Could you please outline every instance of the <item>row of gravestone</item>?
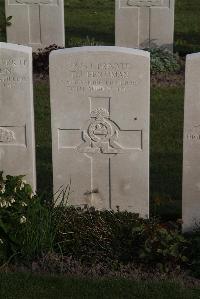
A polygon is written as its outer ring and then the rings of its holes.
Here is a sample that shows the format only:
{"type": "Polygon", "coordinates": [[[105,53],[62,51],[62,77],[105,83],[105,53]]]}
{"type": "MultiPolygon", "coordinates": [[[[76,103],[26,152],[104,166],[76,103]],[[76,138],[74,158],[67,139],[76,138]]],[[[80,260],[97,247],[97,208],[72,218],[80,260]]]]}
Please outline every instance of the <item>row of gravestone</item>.
{"type": "MultiPolygon", "coordinates": [[[[50,58],[51,121],[52,127],[54,192],[64,187],[71,181],[72,192],[69,203],[78,206],[89,205],[101,209],[126,210],[138,213],[143,217],[148,217],[149,213],[149,136],[150,94],[150,56],[148,52],[126,48],[114,47],[84,47],[52,51],[50,58]]],[[[26,174],[28,182],[36,189],[35,153],[33,98],[32,73],[32,48],[10,44],[0,43],[0,170],[12,175],[26,174]]],[[[189,231],[200,218],[200,97],[200,53],[187,56],[186,77],[183,182],[183,213],[184,229],[189,231]]]]}
{"type": "MultiPolygon", "coordinates": [[[[174,4],[175,0],[115,0],[116,14],[116,24],[115,28],[116,42],[116,46],[121,46],[135,48],[145,48],[159,46],[173,50],[174,18],[174,4]]],[[[6,16],[12,16],[11,25],[7,27],[7,42],[31,46],[35,52],[39,48],[43,48],[53,44],[63,47],[65,46],[64,10],[64,4],[63,0],[5,0],[6,16]]]]}

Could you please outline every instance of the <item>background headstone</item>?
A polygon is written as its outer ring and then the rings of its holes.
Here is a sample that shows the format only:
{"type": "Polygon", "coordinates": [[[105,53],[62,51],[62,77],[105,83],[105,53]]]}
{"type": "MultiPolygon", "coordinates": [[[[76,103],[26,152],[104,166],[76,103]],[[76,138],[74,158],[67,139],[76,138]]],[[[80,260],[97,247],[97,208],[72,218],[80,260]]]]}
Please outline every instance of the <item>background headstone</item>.
{"type": "Polygon", "coordinates": [[[182,206],[183,228],[186,231],[195,228],[196,224],[200,224],[200,85],[199,81],[200,75],[200,53],[195,54],[187,55],[186,66],[186,76],[185,99],[184,122],[184,142],[183,165],[183,202],[182,206]]]}
{"type": "Polygon", "coordinates": [[[161,46],[170,50],[173,50],[174,22],[174,5],[175,0],[116,0],[116,10],[115,33],[115,42],[117,46],[120,46],[136,48],[146,48],[158,46],[161,46]]]}
{"type": "Polygon", "coordinates": [[[114,47],[85,47],[53,51],[50,57],[50,77],[52,121],[54,193],[65,186],[71,181],[71,192],[69,200],[70,204],[83,206],[87,204],[100,209],[126,210],[136,212],[145,217],[149,215],[149,132],[150,76],[150,58],[149,53],[139,50],[114,47]]]}
{"type": "Polygon", "coordinates": [[[4,171],[5,174],[14,175],[26,175],[26,179],[32,186],[35,191],[36,186],[35,159],[34,121],[33,104],[32,70],[32,48],[4,43],[0,43],[0,171],[4,171]]]}
{"type": "Polygon", "coordinates": [[[6,6],[6,16],[12,16],[11,21],[12,25],[7,27],[7,41],[13,43],[31,46],[35,52],[39,48],[44,48],[50,45],[55,44],[63,48],[65,44],[64,13],[64,5],[63,0],[5,0],[6,6]]]}

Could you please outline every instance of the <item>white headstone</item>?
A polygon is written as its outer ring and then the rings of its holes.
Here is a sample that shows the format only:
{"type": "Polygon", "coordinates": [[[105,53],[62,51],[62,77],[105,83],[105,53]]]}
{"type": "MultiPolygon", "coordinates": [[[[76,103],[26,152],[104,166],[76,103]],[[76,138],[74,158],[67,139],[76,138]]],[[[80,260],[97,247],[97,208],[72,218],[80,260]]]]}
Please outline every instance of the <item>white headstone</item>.
{"type": "Polygon", "coordinates": [[[31,46],[35,52],[39,48],[44,48],[54,44],[64,48],[65,42],[64,13],[64,5],[63,0],[5,0],[6,6],[6,16],[12,16],[11,21],[12,25],[7,27],[7,41],[14,43],[31,46]]]}
{"type": "Polygon", "coordinates": [[[35,191],[36,186],[35,159],[34,121],[33,108],[33,97],[32,74],[32,49],[29,47],[20,46],[11,44],[0,43],[0,171],[4,171],[5,174],[14,175],[26,175],[26,179],[32,186],[35,191]]]}
{"type": "Polygon", "coordinates": [[[117,46],[120,46],[136,48],[146,48],[158,46],[161,46],[173,51],[174,20],[174,8],[175,0],[116,0],[116,11],[115,34],[115,42],[117,46]]]}
{"type": "Polygon", "coordinates": [[[186,74],[185,99],[184,122],[184,133],[183,168],[183,197],[182,201],[183,225],[183,229],[186,231],[191,230],[196,227],[196,224],[200,225],[200,85],[199,81],[200,75],[200,53],[195,54],[187,55],[186,66],[186,74]]]}
{"type": "Polygon", "coordinates": [[[126,210],[139,213],[143,217],[148,216],[149,212],[149,130],[150,78],[150,60],[149,53],[139,50],[114,47],[85,47],[53,51],[50,57],[50,77],[51,93],[53,156],[54,190],[55,192],[67,185],[71,181],[71,192],[69,200],[70,204],[81,206],[88,205],[101,209],[126,210]]]}

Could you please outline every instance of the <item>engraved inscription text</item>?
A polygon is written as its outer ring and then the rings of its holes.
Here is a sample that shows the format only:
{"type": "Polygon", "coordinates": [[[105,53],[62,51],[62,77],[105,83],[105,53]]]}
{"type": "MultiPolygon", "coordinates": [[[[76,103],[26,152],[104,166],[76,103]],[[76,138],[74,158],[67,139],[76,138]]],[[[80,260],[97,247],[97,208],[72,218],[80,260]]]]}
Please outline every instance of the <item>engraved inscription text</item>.
{"type": "Polygon", "coordinates": [[[71,78],[66,81],[66,87],[69,93],[75,93],[100,92],[109,91],[126,92],[128,89],[137,84],[137,81],[132,79],[130,73],[133,67],[130,63],[97,63],[85,64],[77,62],[71,65],[66,66],[68,71],[71,78]]]}
{"type": "Polygon", "coordinates": [[[23,83],[28,81],[27,72],[28,65],[28,61],[27,59],[23,57],[16,59],[8,56],[4,58],[0,58],[0,86],[7,88],[15,88],[19,85],[23,83]]]}

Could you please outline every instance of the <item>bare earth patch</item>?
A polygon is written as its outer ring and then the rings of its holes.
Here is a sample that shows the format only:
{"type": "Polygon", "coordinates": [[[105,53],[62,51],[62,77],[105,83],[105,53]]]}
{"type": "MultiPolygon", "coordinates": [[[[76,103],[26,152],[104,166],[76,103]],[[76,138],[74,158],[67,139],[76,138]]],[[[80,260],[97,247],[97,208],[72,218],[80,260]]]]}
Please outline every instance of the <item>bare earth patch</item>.
{"type": "Polygon", "coordinates": [[[157,282],[168,281],[177,282],[183,286],[187,288],[193,288],[200,287],[200,279],[195,278],[191,276],[186,272],[182,270],[178,269],[171,270],[168,272],[161,271],[155,268],[136,265],[132,263],[126,265],[120,264],[113,265],[109,263],[104,263],[100,262],[93,265],[88,265],[81,263],[81,261],[76,260],[69,256],[62,256],[54,253],[50,253],[35,261],[29,263],[19,264],[5,264],[0,267],[0,273],[32,273],[42,275],[50,274],[63,275],[68,277],[91,278],[99,279],[110,278],[125,279],[137,281],[150,281],[157,282]]]}
{"type": "Polygon", "coordinates": [[[185,75],[184,71],[182,71],[178,73],[161,73],[153,75],[151,75],[151,87],[184,87],[185,81],[185,75]]]}

